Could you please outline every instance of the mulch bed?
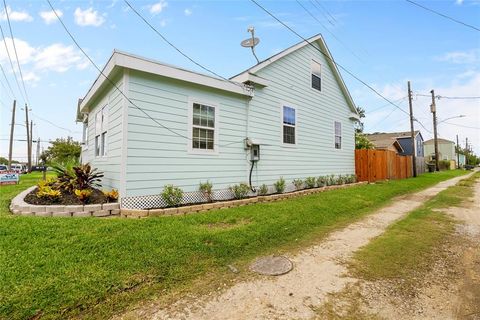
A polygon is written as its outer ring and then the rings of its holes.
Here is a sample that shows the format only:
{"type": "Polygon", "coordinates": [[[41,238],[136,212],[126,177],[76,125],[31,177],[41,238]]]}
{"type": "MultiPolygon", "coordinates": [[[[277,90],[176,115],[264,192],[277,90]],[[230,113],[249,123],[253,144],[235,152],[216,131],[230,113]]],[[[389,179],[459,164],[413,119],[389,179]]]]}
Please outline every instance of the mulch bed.
{"type": "MultiPolygon", "coordinates": [[[[35,189],[26,196],[24,200],[27,203],[34,205],[84,205],[74,194],[66,194],[62,193],[61,199],[57,202],[53,202],[47,199],[39,198],[36,195],[37,189],[35,189]]],[[[101,190],[93,189],[91,195],[87,204],[99,204],[108,203],[107,199],[101,190]]]]}

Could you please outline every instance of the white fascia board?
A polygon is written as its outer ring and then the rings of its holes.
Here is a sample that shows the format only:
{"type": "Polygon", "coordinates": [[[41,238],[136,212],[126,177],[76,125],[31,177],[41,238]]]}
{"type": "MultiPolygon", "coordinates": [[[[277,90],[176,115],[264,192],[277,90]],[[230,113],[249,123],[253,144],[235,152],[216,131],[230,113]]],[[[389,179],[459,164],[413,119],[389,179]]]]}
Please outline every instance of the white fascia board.
{"type": "Polygon", "coordinates": [[[254,83],[263,87],[266,87],[270,85],[270,81],[266,79],[262,78],[248,72],[247,72],[236,77],[235,81],[238,82],[245,83],[249,82],[254,83]]]}
{"type": "MultiPolygon", "coordinates": [[[[162,76],[188,82],[213,88],[249,97],[252,97],[252,92],[242,84],[234,81],[227,81],[200,74],[195,72],[167,65],[151,60],[117,51],[114,52],[104,68],[102,72],[110,78],[111,73],[117,68],[125,68],[162,76]]],[[[81,112],[89,111],[86,107],[97,92],[108,81],[101,73],[92,86],[83,100],[81,106],[81,112]]]]}

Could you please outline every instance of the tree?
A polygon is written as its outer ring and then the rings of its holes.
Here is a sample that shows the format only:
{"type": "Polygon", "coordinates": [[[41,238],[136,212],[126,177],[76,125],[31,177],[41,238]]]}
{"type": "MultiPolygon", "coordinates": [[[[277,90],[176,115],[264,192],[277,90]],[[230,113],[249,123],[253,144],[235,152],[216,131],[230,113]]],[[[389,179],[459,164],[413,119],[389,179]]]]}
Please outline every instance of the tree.
{"type": "MultiPolygon", "coordinates": [[[[8,159],[4,157],[0,157],[0,164],[6,164],[4,165],[8,164],[8,159]]],[[[13,159],[11,163],[13,164],[16,163],[19,163],[19,161],[14,160],[13,159]]]]}
{"type": "Polygon", "coordinates": [[[355,135],[355,148],[358,149],[373,149],[374,147],[373,143],[369,140],[365,134],[356,132],[355,135]]]}
{"type": "Polygon", "coordinates": [[[361,107],[356,107],[357,111],[358,114],[360,119],[355,122],[355,132],[358,133],[362,133],[364,129],[364,124],[361,119],[365,118],[365,109],[364,109],[361,107]]]}
{"type": "Polygon", "coordinates": [[[62,163],[74,161],[76,162],[80,160],[79,159],[81,152],[81,147],[80,142],[74,141],[72,137],[65,138],[58,138],[52,142],[48,149],[43,152],[40,157],[44,163],[51,163],[53,162],[58,163],[62,163]]]}

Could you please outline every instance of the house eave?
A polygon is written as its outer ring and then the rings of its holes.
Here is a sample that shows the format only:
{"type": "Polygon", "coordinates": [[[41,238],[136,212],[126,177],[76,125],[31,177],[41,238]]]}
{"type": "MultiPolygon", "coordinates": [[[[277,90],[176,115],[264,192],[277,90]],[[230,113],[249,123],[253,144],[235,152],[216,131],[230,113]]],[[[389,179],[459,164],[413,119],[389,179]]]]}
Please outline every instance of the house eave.
{"type": "Polygon", "coordinates": [[[249,88],[243,84],[235,81],[228,81],[212,77],[195,72],[165,64],[152,60],[119,51],[114,51],[107,63],[91,87],[82,101],[80,107],[80,112],[88,112],[88,106],[104,87],[110,84],[109,80],[101,74],[104,73],[110,80],[117,71],[123,69],[135,70],[187,82],[212,88],[244,96],[251,97],[253,94],[249,88]]]}

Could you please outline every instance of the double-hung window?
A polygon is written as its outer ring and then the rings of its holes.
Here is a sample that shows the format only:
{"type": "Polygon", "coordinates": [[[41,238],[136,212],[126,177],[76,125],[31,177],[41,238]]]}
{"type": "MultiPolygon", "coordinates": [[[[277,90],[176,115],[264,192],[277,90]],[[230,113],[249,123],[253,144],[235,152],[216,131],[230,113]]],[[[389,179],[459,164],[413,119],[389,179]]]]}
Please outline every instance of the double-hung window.
{"type": "Polygon", "coordinates": [[[341,123],[336,121],[334,122],[335,138],[335,149],[341,149],[342,145],[342,134],[341,123]]]}
{"type": "Polygon", "coordinates": [[[321,67],[320,63],[319,63],[314,60],[312,60],[311,63],[311,84],[314,89],[321,91],[321,67]]]}
{"type": "Polygon", "coordinates": [[[107,140],[108,118],[108,108],[109,107],[105,106],[95,114],[95,156],[98,157],[107,155],[107,140]]]}
{"type": "Polygon", "coordinates": [[[191,144],[192,150],[203,151],[215,151],[215,130],[216,122],[215,107],[202,104],[198,103],[193,103],[192,108],[192,139],[191,144]]]}
{"type": "Polygon", "coordinates": [[[282,118],[283,122],[283,142],[284,144],[288,144],[295,145],[296,143],[296,109],[288,106],[283,106],[282,112],[283,112],[282,118]]]}

